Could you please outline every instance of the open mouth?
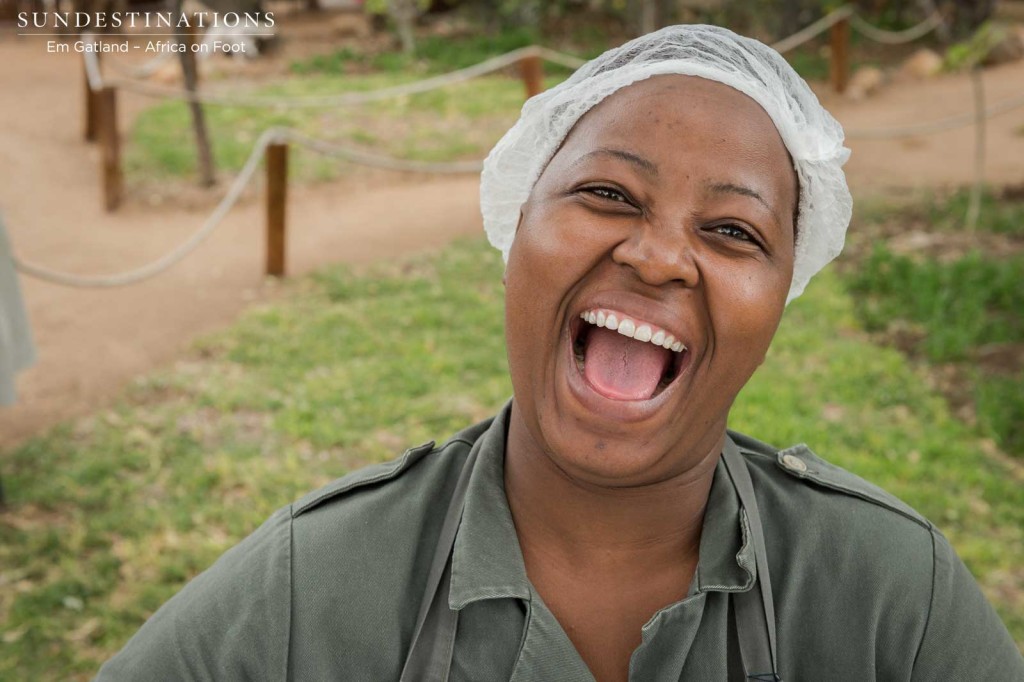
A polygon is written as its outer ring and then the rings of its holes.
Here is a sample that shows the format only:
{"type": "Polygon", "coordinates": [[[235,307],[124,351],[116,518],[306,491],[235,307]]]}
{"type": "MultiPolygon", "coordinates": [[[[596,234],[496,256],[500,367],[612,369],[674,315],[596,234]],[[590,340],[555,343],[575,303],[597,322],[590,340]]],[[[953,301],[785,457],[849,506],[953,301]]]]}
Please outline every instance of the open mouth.
{"type": "Polygon", "coordinates": [[[573,354],[577,368],[593,390],[610,400],[631,401],[649,400],[658,396],[678,377],[689,352],[684,343],[669,332],[645,321],[608,309],[593,309],[582,312],[571,328],[573,354]]]}

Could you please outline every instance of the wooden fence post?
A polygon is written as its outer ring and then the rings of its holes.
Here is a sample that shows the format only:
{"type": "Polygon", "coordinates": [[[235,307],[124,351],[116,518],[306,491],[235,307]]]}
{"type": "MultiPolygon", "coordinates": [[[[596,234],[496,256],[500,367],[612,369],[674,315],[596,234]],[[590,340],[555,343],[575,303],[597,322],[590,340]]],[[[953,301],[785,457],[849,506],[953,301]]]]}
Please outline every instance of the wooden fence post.
{"type": "Polygon", "coordinates": [[[544,90],[543,79],[543,64],[541,58],[535,55],[522,57],[519,62],[520,73],[524,84],[527,99],[536,95],[544,90]]]}
{"type": "MultiPolygon", "coordinates": [[[[97,119],[97,99],[96,94],[93,90],[88,75],[88,70],[85,64],[86,57],[83,55],[84,111],[84,139],[88,142],[95,142],[98,136],[97,119]]],[[[99,64],[100,53],[95,53],[94,56],[99,64]]]]}
{"type": "Polygon", "coordinates": [[[123,178],[120,155],[120,144],[117,121],[116,88],[106,86],[94,93],[97,119],[98,137],[101,148],[101,173],[103,185],[104,206],[107,211],[114,211],[121,204],[123,189],[123,178]]]}
{"type": "Polygon", "coordinates": [[[285,276],[286,230],[287,178],[288,166],[288,145],[281,143],[268,144],[266,155],[267,188],[266,195],[266,275],[281,277],[285,276]]]}
{"type": "Polygon", "coordinates": [[[849,57],[850,29],[850,19],[845,17],[830,27],[830,81],[834,90],[838,93],[843,93],[846,89],[849,79],[850,66],[849,57]]]}

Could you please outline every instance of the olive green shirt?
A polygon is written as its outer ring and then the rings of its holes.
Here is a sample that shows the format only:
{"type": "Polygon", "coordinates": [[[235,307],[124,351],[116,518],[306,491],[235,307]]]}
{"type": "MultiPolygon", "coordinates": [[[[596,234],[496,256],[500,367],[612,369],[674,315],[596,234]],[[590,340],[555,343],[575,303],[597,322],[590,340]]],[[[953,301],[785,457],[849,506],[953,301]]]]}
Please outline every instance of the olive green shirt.
{"type": "MultiPolygon", "coordinates": [[[[503,471],[508,405],[498,417],[465,430],[438,448],[431,443],[406,451],[399,459],[357,471],[281,510],[161,608],[100,672],[98,680],[292,680],[397,681],[408,652],[440,528],[461,467],[472,447],[480,447],[454,547],[449,606],[460,611],[450,679],[455,682],[512,680],[581,681],[594,679],[562,629],[529,582],[504,490],[503,471]]],[[[750,470],[764,527],[777,620],[779,672],[786,682],[805,680],[1024,680],[1024,659],[948,542],[930,523],[896,498],[815,456],[804,445],[782,451],[731,432],[750,470]]],[[[629,678],[634,681],[743,679],[729,594],[752,589],[756,568],[737,493],[719,461],[704,519],[698,567],[687,597],[656,612],[642,630],[642,642],[632,655],[629,678]]]]}

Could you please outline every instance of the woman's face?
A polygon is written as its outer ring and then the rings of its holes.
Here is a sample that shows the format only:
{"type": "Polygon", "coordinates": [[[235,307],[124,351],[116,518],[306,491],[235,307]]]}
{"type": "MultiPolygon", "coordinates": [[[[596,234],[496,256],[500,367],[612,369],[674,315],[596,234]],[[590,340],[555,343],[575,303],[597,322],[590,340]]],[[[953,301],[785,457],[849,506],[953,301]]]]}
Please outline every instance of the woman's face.
{"type": "Polygon", "coordinates": [[[604,101],[581,118],[542,174],[524,206],[506,270],[506,332],[515,403],[534,444],[570,476],[599,485],[628,486],[666,480],[691,468],[719,444],[734,398],[764,358],[783,311],[793,272],[796,178],[788,153],[769,116],[752,100],[726,85],[694,77],[660,76],[630,85],[604,101]]]}

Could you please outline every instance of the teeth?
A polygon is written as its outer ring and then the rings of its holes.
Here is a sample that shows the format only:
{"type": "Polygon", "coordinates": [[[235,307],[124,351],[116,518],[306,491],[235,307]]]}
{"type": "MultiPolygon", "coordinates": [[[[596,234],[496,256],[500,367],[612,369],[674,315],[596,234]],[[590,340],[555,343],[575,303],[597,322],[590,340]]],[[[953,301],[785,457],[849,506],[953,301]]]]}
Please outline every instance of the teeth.
{"type": "Polygon", "coordinates": [[[677,341],[674,336],[660,329],[655,331],[650,324],[643,323],[639,324],[628,318],[619,319],[615,314],[592,310],[582,312],[579,317],[590,324],[616,331],[625,336],[643,342],[649,342],[675,352],[680,352],[686,350],[686,346],[681,341],[677,341]]]}

